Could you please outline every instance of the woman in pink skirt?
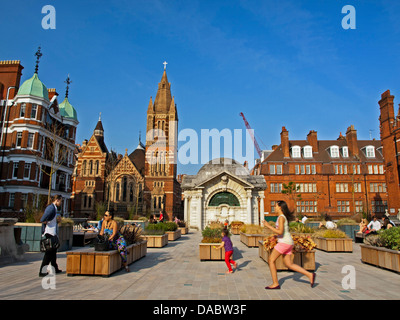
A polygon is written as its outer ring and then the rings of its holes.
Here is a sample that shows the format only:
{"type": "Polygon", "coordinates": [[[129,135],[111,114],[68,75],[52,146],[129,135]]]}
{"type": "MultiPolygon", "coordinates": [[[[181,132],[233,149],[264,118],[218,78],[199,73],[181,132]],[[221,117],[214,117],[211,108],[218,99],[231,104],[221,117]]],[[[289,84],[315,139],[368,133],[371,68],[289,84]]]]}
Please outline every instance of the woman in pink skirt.
{"type": "Polygon", "coordinates": [[[270,256],[268,261],[273,282],[270,286],[265,287],[265,289],[280,289],[275,262],[280,255],[283,255],[283,261],[286,267],[294,271],[301,273],[309,278],[311,286],[312,288],[315,282],[316,274],[309,272],[300,266],[291,262],[290,256],[294,245],[289,229],[288,222],[294,220],[293,213],[289,209],[285,201],[277,201],[275,208],[275,212],[279,214],[275,228],[265,221],[264,222],[264,226],[265,226],[278,235],[278,240],[270,256]]]}

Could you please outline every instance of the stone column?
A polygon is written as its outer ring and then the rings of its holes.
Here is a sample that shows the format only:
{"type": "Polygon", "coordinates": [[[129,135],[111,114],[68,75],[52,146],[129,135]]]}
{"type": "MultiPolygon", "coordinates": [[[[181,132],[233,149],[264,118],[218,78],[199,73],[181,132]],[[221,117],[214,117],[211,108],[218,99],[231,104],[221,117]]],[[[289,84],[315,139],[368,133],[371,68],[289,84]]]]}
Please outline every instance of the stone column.
{"type": "Polygon", "coordinates": [[[247,219],[247,224],[251,224],[252,222],[252,192],[251,190],[247,190],[247,219]]]}
{"type": "Polygon", "coordinates": [[[266,198],[262,195],[261,197],[260,195],[260,218],[259,222],[260,220],[260,225],[263,225],[264,217],[264,198],[266,198]]]}
{"type": "Polygon", "coordinates": [[[203,225],[205,221],[204,221],[203,217],[202,200],[202,194],[198,194],[196,198],[197,198],[198,205],[197,210],[198,210],[197,214],[199,218],[199,229],[201,230],[203,229],[203,225]]]}
{"type": "Polygon", "coordinates": [[[189,226],[188,215],[188,199],[187,195],[184,194],[184,221],[188,223],[189,226]]]}

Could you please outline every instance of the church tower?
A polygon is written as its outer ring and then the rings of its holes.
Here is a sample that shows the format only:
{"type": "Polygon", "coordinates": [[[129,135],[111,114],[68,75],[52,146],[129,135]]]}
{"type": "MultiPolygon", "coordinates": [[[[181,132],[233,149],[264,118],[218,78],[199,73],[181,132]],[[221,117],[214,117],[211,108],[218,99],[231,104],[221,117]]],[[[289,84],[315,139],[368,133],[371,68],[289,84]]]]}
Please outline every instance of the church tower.
{"type": "Polygon", "coordinates": [[[174,98],[171,94],[171,83],[168,82],[166,71],[166,63],[164,63],[164,71],[161,80],[158,85],[158,90],[154,102],[151,97],[148,107],[147,114],[146,145],[145,178],[145,197],[147,206],[146,211],[158,215],[161,211],[168,220],[180,214],[181,202],[181,192],[180,185],[177,179],[177,140],[178,120],[177,109],[175,103],[174,98]]]}

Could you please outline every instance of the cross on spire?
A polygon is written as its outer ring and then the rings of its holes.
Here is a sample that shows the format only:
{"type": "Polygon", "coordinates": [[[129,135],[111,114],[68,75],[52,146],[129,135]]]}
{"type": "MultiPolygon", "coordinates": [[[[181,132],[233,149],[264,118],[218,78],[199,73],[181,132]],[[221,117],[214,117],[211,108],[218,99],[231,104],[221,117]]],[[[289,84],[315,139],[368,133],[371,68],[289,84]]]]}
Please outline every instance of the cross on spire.
{"type": "Polygon", "coordinates": [[[65,98],[68,98],[69,90],[69,85],[73,82],[70,80],[69,73],[68,76],[66,80],[63,82],[67,84],[66,89],[65,98]]]}
{"type": "Polygon", "coordinates": [[[39,61],[43,54],[41,52],[41,48],[39,45],[37,52],[35,54],[36,58],[37,56],[36,62],[35,71],[36,75],[38,72],[39,61]]]}
{"type": "Polygon", "coordinates": [[[169,64],[165,61],[163,62],[164,68],[165,71],[166,69],[166,65],[169,64]]]}

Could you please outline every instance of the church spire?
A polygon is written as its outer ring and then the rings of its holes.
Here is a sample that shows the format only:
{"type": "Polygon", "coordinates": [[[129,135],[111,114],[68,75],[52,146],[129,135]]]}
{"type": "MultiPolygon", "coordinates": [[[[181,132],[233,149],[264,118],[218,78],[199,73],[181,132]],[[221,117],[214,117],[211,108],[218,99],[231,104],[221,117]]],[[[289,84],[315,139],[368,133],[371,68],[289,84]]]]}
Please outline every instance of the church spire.
{"type": "Polygon", "coordinates": [[[171,85],[168,81],[166,71],[164,68],[163,74],[161,80],[158,85],[158,89],[155,100],[154,101],[154,111],[160,113],[164,113],[164,114],[168,113],[172,98],[171,93],[171,85]]]}
{"type": "Polygon", "coordinates": [[[104,134],[104,130],[102,125],[101,116],[101,111],[99,114],[99,118],[96,126],[94,130],[95,137],[96,136],[103,136],[104,134]]]}

